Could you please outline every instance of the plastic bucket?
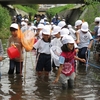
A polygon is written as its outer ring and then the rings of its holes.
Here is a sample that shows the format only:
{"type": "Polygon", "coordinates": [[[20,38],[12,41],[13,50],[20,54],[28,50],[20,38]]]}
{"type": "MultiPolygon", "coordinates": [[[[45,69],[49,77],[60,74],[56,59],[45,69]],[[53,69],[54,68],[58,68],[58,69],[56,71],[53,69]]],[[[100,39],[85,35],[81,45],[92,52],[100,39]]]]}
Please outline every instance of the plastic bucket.
{"type": "Polygon", "coordinates": [[[7,51],[9,58],[11,59],[15,58],[20,57],[20,53],[18,49],[16,47],[12,46],[8,48],[7,51]]]}

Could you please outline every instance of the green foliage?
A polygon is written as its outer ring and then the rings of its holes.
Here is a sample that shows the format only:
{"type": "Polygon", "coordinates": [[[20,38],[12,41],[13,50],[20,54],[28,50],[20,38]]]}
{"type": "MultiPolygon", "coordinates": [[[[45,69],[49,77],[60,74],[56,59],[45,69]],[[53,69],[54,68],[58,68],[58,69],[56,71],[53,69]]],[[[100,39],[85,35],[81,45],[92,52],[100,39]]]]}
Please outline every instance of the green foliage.
{"type": "Polygon", "coordinates": [[[8,38],[10,33],[9,31],[9,27],[11,23],[11,18],[9,14],[9,11],[8,10],[4,8],[0,5],[0,38],[8,38]]]}
{"type": "Polygon", "coordinates": [[[62,6],[51,8],[46,11],[47,16],[54,17],[52,16],[57,15],[55,14],[65,10],[75,7],[74,6],[73,4],[67,4],[69,5],[62,6]]]}
{"type": "Polygon", "coordinates": [[[30,14],[35,15],[37,12],[37,10],[32,8],[28,6],[17,5],[13,5],[13,6],[26,12],[27,13],[32,13],[30,14]]]}
{"type": "Polygon", "coordinates": [[[37,11],[39,7],[39,5],[37,4],[31,4],[29,5],[25,5],[29,7],[30,7],[35,10],[37,11]]]}
{"type": "Polygon", "coordinates": [[[88,9],[87,10],[87,12],[85,13],[83,18],[79,18],[82,19],[83,19],[89,23],[91,31],[92,30],[94,29],[94,21],[95,17],[99,17],[100,15],[100,3],[96,2],[98,3],[94,2],[95,3],[92,2],[91,4],[87,5],[84,6],[82,10],[88,9]]]}

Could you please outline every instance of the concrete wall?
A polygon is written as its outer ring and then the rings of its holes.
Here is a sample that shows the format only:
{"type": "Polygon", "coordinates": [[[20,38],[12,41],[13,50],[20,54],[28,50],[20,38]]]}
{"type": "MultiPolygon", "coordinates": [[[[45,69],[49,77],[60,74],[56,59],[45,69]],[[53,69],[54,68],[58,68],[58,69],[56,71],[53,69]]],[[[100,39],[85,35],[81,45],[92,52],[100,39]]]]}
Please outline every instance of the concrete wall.
{"type": "Polygon", "coordinates": [[[80,17],[83,12],[80,8],[81,7],[73,9],[63,11],[58,14],[59,17],[60,15],[60,17],[65,19],[67,24],[69,24],[74,25],[75,21],[80,18],[80,17]]]}

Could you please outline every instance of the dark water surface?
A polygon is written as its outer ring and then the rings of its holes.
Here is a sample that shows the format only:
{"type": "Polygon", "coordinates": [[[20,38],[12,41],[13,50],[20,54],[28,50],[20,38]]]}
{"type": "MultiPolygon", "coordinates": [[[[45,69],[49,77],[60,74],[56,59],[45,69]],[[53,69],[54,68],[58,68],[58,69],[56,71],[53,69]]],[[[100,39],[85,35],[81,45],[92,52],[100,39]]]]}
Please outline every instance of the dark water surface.
{"type": "Polygon", "coordinates": [[[0,90],[0,100],[100,100],[100,70],[92,67],[89,67],[87,72],[86,74],[85,67],[86,66],[80,66],[78,69],[77,75],[75,81],[75,86],[73,90],[65,90],[67,91],[62,90],[61,85],[60,83],[55,84],[51,83],[54,81],[56,75],[55,72],[52,71],[50,74],[50,75],[49,79],[45,78],[37,78],[37,76],[35,72],[35,65],[36,61],[35,60],[35,56],[33,56],[33,52],[27,53],[27,57],[25,52],[25,56],[24,64],[23,73],[23,77],[22,77],[19,75],[14,74],[13,76],[10,76],[7,74],[9,66],[9,59],[7,58],[1,62],[1,66],[0,69],[1,73],[0,90]]]}

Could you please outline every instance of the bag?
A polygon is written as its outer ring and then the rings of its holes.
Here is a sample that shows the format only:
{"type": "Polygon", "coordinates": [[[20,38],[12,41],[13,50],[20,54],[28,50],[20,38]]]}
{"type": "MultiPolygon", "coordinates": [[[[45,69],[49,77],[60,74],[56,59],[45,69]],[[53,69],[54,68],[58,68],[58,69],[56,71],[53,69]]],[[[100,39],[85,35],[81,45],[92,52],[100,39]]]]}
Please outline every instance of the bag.
{"type": "Polygon", "coordinates": [[[61,47],[56,46],[52,46],[50,49],[51,55],[54,60],[54,64],[57,66],[61,65],[59,63],[59,57],[62,51],[60,48],[61,47]]]}

